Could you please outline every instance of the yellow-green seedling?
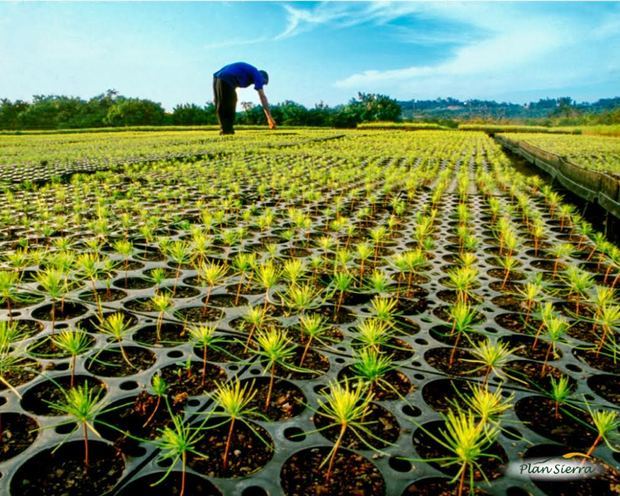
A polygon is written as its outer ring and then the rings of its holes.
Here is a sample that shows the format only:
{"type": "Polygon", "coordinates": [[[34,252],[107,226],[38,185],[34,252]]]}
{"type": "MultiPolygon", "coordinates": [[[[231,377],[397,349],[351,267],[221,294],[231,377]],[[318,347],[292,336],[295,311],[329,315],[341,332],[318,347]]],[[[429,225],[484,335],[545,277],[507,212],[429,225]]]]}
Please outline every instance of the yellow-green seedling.
{"type": "Polygon", "coordinates": [[[202,355],[201,386],[204,386],[206,380],[207,358],[208,350],[222,351],[219,345],[225,341],[224,337],[217,334],[217,329],[215,325],[200,325],[198,326],[193,326],[189,328],[188,338],[192,345],[201,349],[202,355]]]}
{"type": "Polygon", "coordinates": [[[264,405],[264,410],[267,410],[270,404],[275,378],[275,370],[277,366],[287,369],[297,369],[292,363],[295,352],[295,346],[288,337],[285,332],[276,328],[258,332],[256,339],[258,347],[255,353],[263,360],[265,372],[269,372],[270,379],[267,393],[264,405]]]}
{"type": "Polygon", "coordinates": [[[173,307],[174,302],[173,297],[170,293],[166,292],[160,293],[155,293],[151,300],[151,304],[154,309],[158,312],[158,317],[156,323],[156,338],[158,344],[161,340],[161,326],[162,328],[164,314],[173,307]]]}
{"type": "Polygon", "coordinates": [[[299,317],[299,327],[305,343],[303,352],[299,363],[299,367],[302,367],[311,346],[314,341],[318,342],[323,345],[326,345],[324,338],[331,328],[326,318],[319,314],[304,314],[299,317]]]}
{"type": "Polygon", "coordinates": [[[327,425],[319,430],[336,427],[340,430],[337,438],[326,459],[322,462],[321,467],[327,465],[325,476],[327,483],[331,480],[335,459],[344,439],[345,434],[350,431],[368,447],[372,448],[361,434],[373,437],[368,428],[368,423],[365,419],[370,407],[373,395],[361,381],[352,386],[347,380],[342,384],[334,380],[329,383],[327,388],[322,392],[318,401],[317,415],[321,415],[327,419],[327,425]]]}
{"type": "Polygon", "coordinates": [[[57,348],[70,356],[70,387],[73,388],[75,380],[75,370],[77,357],[88,350],[92,343],[92,339],[88,334],[81,330],[77,329],[67,329],[50,336],[51,341],[57,348]]]}

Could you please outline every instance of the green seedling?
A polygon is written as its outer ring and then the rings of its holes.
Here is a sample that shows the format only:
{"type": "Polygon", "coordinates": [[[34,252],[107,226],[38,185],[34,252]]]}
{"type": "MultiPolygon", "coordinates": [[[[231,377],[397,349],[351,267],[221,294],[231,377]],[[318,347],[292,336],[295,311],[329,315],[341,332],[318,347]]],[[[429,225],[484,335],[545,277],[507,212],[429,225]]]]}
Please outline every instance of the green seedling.
{"type": "Polygon", "coordinates": [[[70,366],[70,387],[73,388],[75,380],[75,369],[77,357],[78,356],[88,350],[91,346],[92,340],[88,334],[80,330],[64,330],[50,337],[51,341],[57,348],[66,353],[71,357],[70,366]]]}

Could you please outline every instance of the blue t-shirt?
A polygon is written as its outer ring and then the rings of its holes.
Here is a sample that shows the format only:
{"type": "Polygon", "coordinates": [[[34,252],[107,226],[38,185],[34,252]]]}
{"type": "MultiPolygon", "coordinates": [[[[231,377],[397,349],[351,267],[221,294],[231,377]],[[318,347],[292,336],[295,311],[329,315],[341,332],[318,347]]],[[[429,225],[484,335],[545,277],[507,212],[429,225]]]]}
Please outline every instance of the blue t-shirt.
{"type": "Polygon", "coordinates": [[[241,62],[237,62],[224,67],[214,74],[214,76],[224,81],[235,88],[238,87],[247,88],[250,84],[254,84],[254,89],[258,90],[262,89],[264,85],[264,81],[262,76],[258,69],[249,64],[241,62]]]}

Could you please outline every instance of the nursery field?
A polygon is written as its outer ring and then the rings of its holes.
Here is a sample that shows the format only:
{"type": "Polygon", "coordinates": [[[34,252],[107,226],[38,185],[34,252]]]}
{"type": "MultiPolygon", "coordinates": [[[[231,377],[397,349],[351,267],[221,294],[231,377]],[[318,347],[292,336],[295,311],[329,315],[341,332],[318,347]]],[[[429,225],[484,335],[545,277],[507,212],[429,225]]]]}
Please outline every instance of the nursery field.
{"type": "MultiPolygon", "coordinates": [[[[17,496],[104,495],[430,495],[603,495],[620,493],[620,382],[618,358],[620,251],[538,177],[519,174],[497,144],[482,131],[240,131],[232,138],[205,131],[0,136],[0,443],[0,494],[17,496]],[[506,467],[551,457],[574,469],[596,467],[599,473],[587,478],[532,480],[506,467]]],[[[555,141],[563,136],[535,136],[555,141]]]]}
{"type": "Polygon", "coordinates": [[[556,134],[551,135],[516,132],[506,135],[509,139],[525,142],[567,159],[577,164],[592,170],[609,173],[620,174],[620,140],[616,137],[585,135],[556,134]]]}

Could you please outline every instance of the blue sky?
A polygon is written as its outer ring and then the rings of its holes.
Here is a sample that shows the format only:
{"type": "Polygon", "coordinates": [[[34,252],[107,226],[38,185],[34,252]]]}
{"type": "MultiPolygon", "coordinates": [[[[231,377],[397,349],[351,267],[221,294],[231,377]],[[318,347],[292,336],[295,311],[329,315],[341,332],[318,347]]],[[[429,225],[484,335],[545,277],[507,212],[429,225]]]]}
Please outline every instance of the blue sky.
{"type": "MultiPolygon", "coordinates": [[[[113,87],[125,95],[152,98],[170,109],[176,104],[188,102],[203,104],[212,99],[212,73],[228,62],[243,60],[269,71],[271,80],[266,92],[272,101],[294,100],[309,106],[321,101],[331,104],[344,103],[360,91],[384,93],[399,99],[428,99],[443,97],[493,99],[523,102],[544,97],[571,96],[580,101],[620,95],[620,3],[536,2],[365,2],[130,2],[124,3],[0,2],[0,97],[31,99],[33,94],[65,94],[90,97],[113,87]]],[[[239,101],[258,101],[255,91],[248,89],[239,91],[239,101]]]]}

